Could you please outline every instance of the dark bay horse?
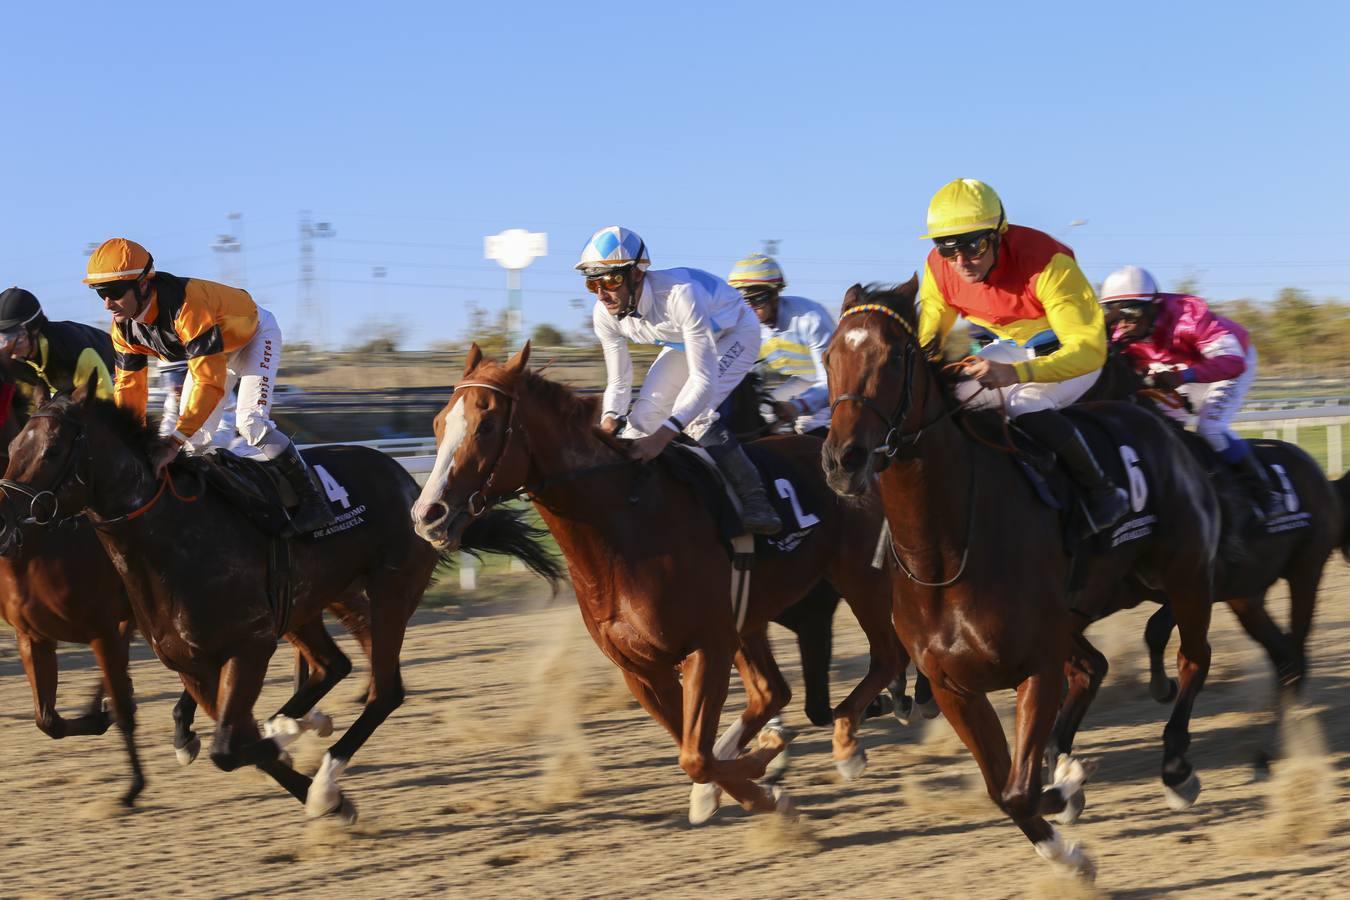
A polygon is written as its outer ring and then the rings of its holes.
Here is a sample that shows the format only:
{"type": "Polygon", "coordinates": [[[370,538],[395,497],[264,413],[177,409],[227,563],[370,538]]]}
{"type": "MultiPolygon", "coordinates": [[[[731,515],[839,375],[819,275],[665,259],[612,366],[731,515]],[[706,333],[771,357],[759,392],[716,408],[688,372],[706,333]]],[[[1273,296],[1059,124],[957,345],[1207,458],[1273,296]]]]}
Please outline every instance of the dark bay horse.
{"type": "Polygon", "coordinates": [[[435,422],[437,465],[411,514],[421,535],[443,549],[453,549],[467,524],[493,502],[527,489],[565,556],[584,622],[600,650],[621,669],[630,691],[678,743],[680,766],[695,783],[689,819],[701,823],[717,809],[717,784],[745,807],[761,812],[788,807],[785,796],[755,784],[783,742],[767,733],[756,751],[740,752],[789,698],[788,687],[774,661],[766,634],[768,622],[823,578],[842,592],[868,638],[872,662],[864,678],[834,711],[833,754],[845,779],[860,775],[866,759],[855,733],[864,708],[907,664],[890,620],[891,591],[886,574],[869,565],[883,517],[876,499],[839,500],[825,487],[819,468],[820,439],[803,436],[771,437],[754,445],[771,449],[790,470],[804,513],[820,520],[789,553],[760,553],[753,570],[748,606],[739,627],[731,600],[732,563],[709,509],[709,498],[675,477],[662,461],[644,467],[627,459],[627,444],[598,432],[598,403],[528,370],[529,343],[505,365],[485,360],[476,344],[470,350],[463,378],[435,422]],[[714,743],[734,661],[748,696],[744,714],[714,743]]]}
{"type": "MultiPolygon", "coordinates": [[[[95,524],[103,549],[121,574],[138,628],[162,662],[179,674],[192,698],[218,723],[210,756],[223,771],[252,763],[270,775],[315,816],[334,814],[350,822],[356,811],[336,783],[355,752],[403,699],[399,655],[406,624],[442,557],[414,534],[404,512],[417,493],[416,484],[398,463],[377,451],[356,447],[326,447],[305,454],[331,481],[330,497],[347,508],[326,536],[291,542],[292,603],[288,609],[272,589],[271,541],[218,492],[179,488],[172,477],[154,478],[143,449],[155,435],[126,411],[95,398],[91,380],[70,396],[58,397],[38,410],[13,442],[4,485],[7,498],[50,502],[52,519],[82,513],[95,524]],[[334,612],[367,651],[373,673],[365,710],[328,752],[313,782],[280,761],[280,752],[305,726],[304,715],[351,667],[322,624],[324,607],[334,612]],[[284,633],[306,657],[311,675],[268,723],[269,737],[261,737],[252,710],[280,635],[284,633]]],[[[519,522],[507,541],[535,571],[556,575],[553,560],[519,522]]],[[[13,504],[4,503],[3,541],[7,548],[17,539],[13,504]]]]}
{"type": "Polygon", "coordinates": [[[936,364],[929,362],[917,342],[916,278],[899,288],[847,291],[839,324],[826,356],[834,420],[822,456],[830,486],[845,496],[866,495],[877,479],[891,532],[897,590],[894,620],[907,650],[931,681],[938,706],[979,763],[989,795],[1049,861],[1089,877],[1094,867],[1079,845],[1064,841],[1044,815],[1077,816],[1086,769],[1070,756],[1060,757],[1052,785],[1042,790],[1041,764],[1063,696],[1066,671],[1072,694],[1087,687],[1078,662],[1095,651],[1081,633],[1089,622],[1140,602],[1138,584],[1160,585],[1172,596],[1181,634],[1179,696],[1164,735],[1162,778],[1169,802],[1186,806],[1198,796],[1199,782],[1187,757],[1189,716],[1209,666],[1210,577],[1218,539],[1218,506],[1206,475],[1167,424],[1128,404],[1100,404],[1093,412],[1116,433],[1128,434],[1157,516],[1151,535],[1103,552],[1080,551],[1082,590],[1070,591],[1071,559],[1065,548],[1060,513],[1041,501],[1006,449],[977,439],[962,427],[999,414],[961,412],[936,364]],[[1017,693],[1016,746],[1011,758],[999,719],[985,694],[1014,687],[1017,693]]]}

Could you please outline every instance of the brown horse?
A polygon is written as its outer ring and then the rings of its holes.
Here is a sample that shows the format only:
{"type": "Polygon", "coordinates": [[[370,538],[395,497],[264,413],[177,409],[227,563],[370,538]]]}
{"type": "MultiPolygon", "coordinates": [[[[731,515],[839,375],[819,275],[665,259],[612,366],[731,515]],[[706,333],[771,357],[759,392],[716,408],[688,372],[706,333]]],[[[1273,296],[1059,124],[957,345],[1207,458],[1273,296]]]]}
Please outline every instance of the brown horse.
{"type": "MultiPolygon", "coordinates": [[[[1064,841],[1043,815],[1077,816],[1086,769],[1071,757],[1061,757],[1052,785],[1042,790],[1041,762],[1063,695],[1065,673],[1093,650],[1081,633],[1089,622],[1139,602],[1138,583],[1159,584],[1172,596],[1181,634],[1179,698],[1164,734],[1162,777],[1169,801],[1182,806],[1194,801],[1200,787],[1187,757],[1189,715],[1209,666],[1210,575],[1218,538],[1218,508],[1207,478],[1173,432],[1153,415],[1125,404],[1100,404],[1094,416],[1129,438],[1157,514],[1151,535],[1102,552],[1080,550],[1082,590],[1070,591],[1072,559],[1066,550],[1060,513],[1040,501],[1007,449],[977,439],[962,428],[998,415],[961,412],[936,365],[927,361],[917,339],[916,278],[896,289],[850,288],[826,358],[834,414],[822,461],[831,487],[850,497],[868,493],[877,478],[891,533],[897,587],[895,622],[907,649],[932,682],[936,701],[981,768],[989,795],[1034,844],[1040,856],[1087,877],[1094,871],[1081,847],[1064,841]],[[1000,721],[985,695],[992,690],[1017,690],[1016,747],[1011,759],[1000,721]]],[[[1086,689],[1082,679],[1070,677],[1070,693],[1086,689]]]]}
{"type": "MultiPolygon", "coordinates": [[[[83,514],[93,521],[104,549],[123,577],[138,627],[161,660],[179,674],[195,701],[218,722],[210,757],[224,771],[252,763],[268,773],[315,816],[335,814],[350,822],[356,812],[336,783],[354,753],[403,699],[398,656],[407,623],[441,557],[414,534],[403,511],[416,495],[416,485],[398,463],[379,452],[360,447],[327,447],[305,454],[331,480],[330,497],[349,508],[327,535],[290,542],[293,603],[289,610],[272,589],[271,541],[218,492],[184,493],[169,475],[161,482],[154,479],[143,448],[156,437],[128,412],[95,398],[92,381],[68,397],[58,397],[36,412],[14,441],[3,487],[8,498],[21,493],[32,506],[51,504],[51,516],[83,514]],[[366,706],[359,718],[329,750],[314,781],[279,761],[280,752],[308,723],[302,717],[351,667],[321,623],[324,607],[333,611],[367,651],[373,673],[366,706]],[[261,737],[252,712],[279,635],[284,633],[305,654],[310,676],[268,723],[268,737],[261,737]]],[[[548,574],[554,564],[525,526],[515,523],[511,538],[525,563],[548,574]]],[[[8,550],[16,540],[15,509],[5,502],[2,541],[8,550]]]]}
{"type": "Polygon", "coordinates": [[[769,621],[823,578],[842,592],[868,638],[872,658],[865,678],[834,711],[834,759],[844,778],[858,777],[866,761],[855,732],[865,706],[900,672],[905,661],[890,621],[890,588],[885,574],[869,565],[882,520],[876,500],[840,501],[824,486],[818,467],[820,439],[801,436],[773,437],[753,445],[773,452],[791,471],[801,509],[820,520],[790,552],[761,554],[754,567],[748,606],[739,627],[731,601],[732,564],[705,495],[673,476],[663,461],[643,467],[627,459],[627,444],[599,433],[597,403],[526,369],[528,344],[505,365],[484,360],[476,345],[470,349],[463,379],[436,420],[437,465],[412,513],[420,534],[442,548],[453,549],[467,524],[494,502],[527,489],[565,556],[584,621],[597,646],[620,668],[634,697],[677,741],[680,765],[695,783],[689,819],[701,823],[717,809],[717,785],[750,810],[787,808],[786,798],[755,783],[783,743],[765,734],[758,749],[742,756],[741,751],[790,697],[765,635],[769,621]],[[714,738],[734,661],[748,694],[746,711],[715,744],[714,738]]]}

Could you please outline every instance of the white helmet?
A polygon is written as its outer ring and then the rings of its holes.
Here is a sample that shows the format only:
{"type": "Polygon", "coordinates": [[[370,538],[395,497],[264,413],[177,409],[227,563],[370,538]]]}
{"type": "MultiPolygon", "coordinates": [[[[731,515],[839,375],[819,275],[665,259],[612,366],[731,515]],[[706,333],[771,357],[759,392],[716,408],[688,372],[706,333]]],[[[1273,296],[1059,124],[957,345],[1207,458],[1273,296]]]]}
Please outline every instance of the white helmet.
{"type": "Polygon", "coordinates": [[[1100,302],[1104,304],[1120,302],[1154,302],[1159,292],[1156,281],[1148,271],[1136,266],[1125,266],[1111,273],[1105,280],[1102,286],[1100,302]]]}
{"type": "Polygon", "coordinates": [[[608,270],[633,265],[644,271],[651,265],[645,243],[638,234],[620,226],[609,226],[598,231],[590,238],[583,249],[580,260],[574,267],[588,275],[599,274],[608,270]]]}

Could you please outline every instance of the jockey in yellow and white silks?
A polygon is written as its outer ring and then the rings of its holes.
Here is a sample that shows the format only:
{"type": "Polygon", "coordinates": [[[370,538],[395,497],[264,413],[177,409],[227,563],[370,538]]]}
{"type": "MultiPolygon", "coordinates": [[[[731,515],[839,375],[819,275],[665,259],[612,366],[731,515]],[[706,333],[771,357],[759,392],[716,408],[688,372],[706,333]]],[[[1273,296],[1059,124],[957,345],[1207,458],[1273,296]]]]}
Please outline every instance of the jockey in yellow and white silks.
{"type": "Polygon", "coordinates": [[[1001,200],[990,186],[974,179],[957,179],[940,189],[929,205],[927,238],[935,244],[929,254],[920,291],[919,341],[934,355],[959,314],[1001,338],[980,352],[978,360],[966,368],[973,381],[958,386],[957,395],[975,407],[1006,405],[1009,415],[1023,429],[1057,454],[1069,474],[1083,491],[1092,532],[1106,530],[1129,510],[1128,496],[1107,477],[1073,423],[1056,411],[1080,398],[1096,381],[1107,356],[1104,318],[1091,286],[1077,264],[1070,249],[1041,231],[1008,224],[1001,200]]]}
{"type": "Polygon", "coordinates": [[[587,289],[598,296],[592,321],[606,360],[607,377],[601,427],[613,433],[627,420],[630,429],[642,435],[633,445],[632,455],[645,462],[655,458],[675,436],[684,431],[707,449],[742,501],[744,527],[755,533],[774,534],[782,525],[767,498],[758,472],[721,418],[718,409],[755,363],[760,345],[759,323],[738,292],[712,274],[693,268],[651,270],[645,242],[634,232],[615,225],[596,232],[587,243],[576,266],[585,276],[587,289]],[[631,400],[633,374],[628,342],[662,345],[663,349],[647,373],[637,399],[631,400]]]}
{"type": "Polygon", "coordinates": [[[773,409],[779,420],[790,422],[797,433],[824,433],[830,422],[828,384],[823,355],[834,333],[835,322],[823,305],[803,297],[785,295],[786,282],[779,264],[768,255],[754,254],[737,262],[727,281],[745,297],[761,325],[760,365],[775,377],[766,380],[774,398],[773,409]]]}
{"type": "Polygon", "coordinates": [[[247,292],[220,284],[156,271],[150,254],[140,245],[124,238],[112,238],[98,247],[90,257],[84,282],[96,291],[113,317],[111,332],[115,362],[114,400],[144,419],[148,396],[148,360],[152,356],[167,362],[187,362],[188,373],[176,429],[151,452],[151,462],[158,476],[182,448],[205,450],[237,380],[239,387],[237,427],[244,440],[292,484],[301,502],[291,522],[294,533],[314,532],[332,523],[331,509],[290,438],[279,432],[269,415],[282,346],[281,333],[271,313],[258,307],[247,292]]]}

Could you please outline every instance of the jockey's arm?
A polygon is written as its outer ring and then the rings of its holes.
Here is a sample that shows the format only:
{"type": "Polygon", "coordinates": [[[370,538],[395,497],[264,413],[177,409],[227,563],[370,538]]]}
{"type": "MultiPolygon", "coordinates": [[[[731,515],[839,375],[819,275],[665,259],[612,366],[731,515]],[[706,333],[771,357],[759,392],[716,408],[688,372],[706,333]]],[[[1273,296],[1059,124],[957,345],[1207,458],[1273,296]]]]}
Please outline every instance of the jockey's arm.
{"type": "Polygon", "coordinates": [[[697,301],[693,288],[689,285],[679,285],[671,291],[667,305],[670,321],[681,329],[688,372],[687,380],[677,395],[670,416],[662,426],[677,433],[710,408],[716,391],[718,374],[718,364],[716,342],[711,322],[702,304],[697,301]]]}
{"type": "Polygon", "coordinates": [[[833,336],[834,327],[827,317],[813,311],[801,316],[801,333],[809,350],[815,373],[815,377],[811,386],[794,397],[792,402],[801,409],[800,415],[810,415],[828,405],[828,374],[824,363],[823,356],[833,336]]]}
{"type": "Polygon", "coordinates": [[[143,351],[134,348],[123,339],[115,324],[111,332],[114,354],[113,398],[117,406],[130,410],[141,422],[145,419],[148,396],[148,355],[143,351]]]}
{"type": "Polygon", "coordinates": [[[1106,360],[1107,346],[1104,316],[1093,288],[1073,258],[1065,254],[1056,254],[1036,279],[1036,293],[1044,308],[1048,322],[1059,341],[1061,347],[1051,354],[1015,363],[1014,368],[1020,382],[1054,382],[1065,381],[1100,369],[1106,360]]]}
{"type": "Polygon", "coordinates": [[[957,311],[948,304],[939,287],[930,267],[926,264],[919,292],[920,309],[918,333],[918,340],[925,353],[931,358],[940,356],[942,344],[958,317],[957,311]]]}
{"type": "Polygon", "coordinates": [[[181,416],[171,437],[183,444],[196,433],[210,416],[223,397],[227,378],[227,360],[220,327],[213,312],[205,302],[196,302],[190,294],[174,322],[174,329],[185,348],[192,385],[183,403],[181,416]]]}
{"type": "Polygon", "coordinates": [[[1189,330],[1190,339],[1198,355],[1204,359],[1180,371],[1184,383],[1211,383],[1236,378],[1247,369],[1246,354],[1238,337],[1226,328],[1206,306],[1196,319],[1194,327],[1189,330]]]}
{"type": "Polygon", "coordinates": [[[620,420],[626,416],[631,406],[631,394],[633,374],[631,356],[628,349],[626,336],[621,332],[616,319],[597,301],[593,314],[593,329],[601,345],[606,366],[607,382],[603,397],[602,420],[620,420]]]}

